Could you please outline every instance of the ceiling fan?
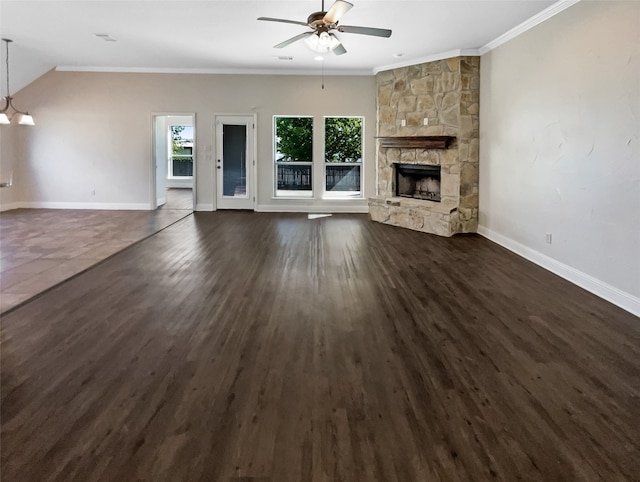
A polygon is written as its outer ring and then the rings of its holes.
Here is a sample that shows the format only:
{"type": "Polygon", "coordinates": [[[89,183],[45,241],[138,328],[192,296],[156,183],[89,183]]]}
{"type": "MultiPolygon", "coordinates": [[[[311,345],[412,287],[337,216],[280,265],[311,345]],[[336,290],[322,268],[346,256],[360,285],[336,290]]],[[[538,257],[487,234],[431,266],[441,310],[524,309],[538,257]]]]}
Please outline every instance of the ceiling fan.
{"type": "Polygon", "coordinates": [[[257,20],[295,24],[310,27],[311,31],[304,32],[274,46],[274,48],[283,48],[299,40],[303,39],[312,50],[322,53],[332,51],[337,55],[346,54],[346,50],[333,31],[389,38],[391,36],[392,30],[369,27],[338,25],[339,19],[354,6],[345,0],[336,0],[328,11],[324,11],[324,0],[322,0],[322,11],[311,13],[308,17],[306,22],[268,17],[259,17],[257,20]]]}

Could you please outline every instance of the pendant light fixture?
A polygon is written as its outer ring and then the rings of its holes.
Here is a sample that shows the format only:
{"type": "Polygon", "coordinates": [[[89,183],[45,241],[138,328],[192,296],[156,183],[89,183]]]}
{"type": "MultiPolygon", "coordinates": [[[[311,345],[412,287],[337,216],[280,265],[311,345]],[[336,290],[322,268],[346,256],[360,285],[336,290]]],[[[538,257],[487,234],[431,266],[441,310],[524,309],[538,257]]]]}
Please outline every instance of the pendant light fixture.
{"type": "Polygon", "coordinates": [[[6,54],[6,68],[7,72],[6,85],[6,92],[7,94],[4,98],[4,105],[0,110],[0,124],[10,124],[14,118],[18,118],[18,124],[25,125],[34,126],[35,124],[32,116],[26,112],[20,111],[14,107],[12,103],[13,99],[10,94],[9,83],[9,44],[12,40],[3,38],[2,40],[5,44],[6,54]]]}

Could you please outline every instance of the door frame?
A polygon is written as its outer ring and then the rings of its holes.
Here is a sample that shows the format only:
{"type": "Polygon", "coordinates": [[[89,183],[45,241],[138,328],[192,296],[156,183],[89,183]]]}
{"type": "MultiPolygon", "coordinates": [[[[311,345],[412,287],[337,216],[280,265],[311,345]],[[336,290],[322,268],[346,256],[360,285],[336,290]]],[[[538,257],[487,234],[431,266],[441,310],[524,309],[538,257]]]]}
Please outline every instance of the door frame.
{"type": "Polygon", "coordinates": [[[156,156],[156,132],[155,125],[156,117],[171,116],[183,116],[192,118],[193,132],[193,164],[192,197],[192,210],[195,211],[197,195],[196,197],[197,161],[197,121],[195,112],[151,112],[151,139],[150,174],[150,210],[154,210],[158,208],[157,201],[157,194],[156,165],[157,161],[156,156]]]}
{"type": "Polygon", "coordinates": [[[224,119],[235,118],[243,120],[250,120],[246,127],[250,130],[247,136],[249,143],[247,147],[248,155],[248,164],[247,172],[251,171],[251,178],[246,187],[251,189],[249,209],[256,211],[258,194],[257,189],[257,114],[255,113],[214,113],[213,134],[214,155],[213,162],[213,183],[215,192],[214,201],[215,206],[213,210],[222,209],[246,209],[248,208],[221,208],[219,205],[219,174],[223,171],[217,168],[217,164],[222,146],[218,130],[219,123],[224,121],[224,119]]]}

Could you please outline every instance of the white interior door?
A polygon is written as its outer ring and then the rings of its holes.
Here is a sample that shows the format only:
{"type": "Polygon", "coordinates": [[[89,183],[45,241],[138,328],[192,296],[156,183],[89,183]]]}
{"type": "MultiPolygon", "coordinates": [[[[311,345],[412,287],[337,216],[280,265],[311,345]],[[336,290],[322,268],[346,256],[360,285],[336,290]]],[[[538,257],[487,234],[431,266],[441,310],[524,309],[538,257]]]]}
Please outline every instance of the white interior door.
{"type": "Polygon", "coordinates": [[[216,155],[217,209],[248,209],[253,210],[255,206],[255,134],[254,130],[255,116],[249,115],[225,115],[216,117],[216,155]]]}
{"type": "Polygon", "coordinates": [[[167,116],[154,116],[154,152],[156,192],[156,201],[155,208],[165,204],[167,200],[167,189],[166,185],[168,150],[168,145],[166,137],[167,123],[167,116]]]}

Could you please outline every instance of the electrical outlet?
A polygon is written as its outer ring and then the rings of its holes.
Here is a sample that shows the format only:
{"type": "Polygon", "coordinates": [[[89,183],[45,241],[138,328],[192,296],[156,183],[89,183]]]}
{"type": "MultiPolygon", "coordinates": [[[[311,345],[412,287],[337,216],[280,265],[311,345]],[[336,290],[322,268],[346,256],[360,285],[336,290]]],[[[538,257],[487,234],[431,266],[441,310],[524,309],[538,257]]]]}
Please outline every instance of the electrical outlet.
{"type": "Polygon", "coordinates": [[[547,244],[552,244],[552,233],[546,233],[545,238],[547,244]]]}
{"type": "Polygon", "coordinates": [[[424,117],[426,118],[423,118],[423,125],[426,126],[428,125],[428,118],[424,117]]]}
{"type": "Polygon", "coordinates": [[[404,126],[402,127],[406,126],[406,121],[407,120],[403,119],[401,121],[401,126],[404,126]]]}

